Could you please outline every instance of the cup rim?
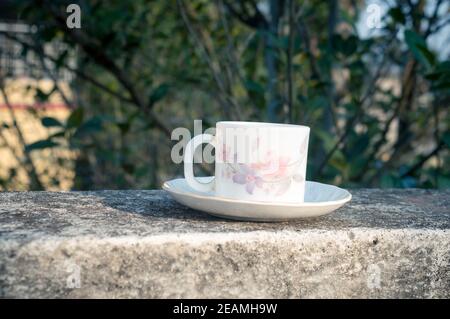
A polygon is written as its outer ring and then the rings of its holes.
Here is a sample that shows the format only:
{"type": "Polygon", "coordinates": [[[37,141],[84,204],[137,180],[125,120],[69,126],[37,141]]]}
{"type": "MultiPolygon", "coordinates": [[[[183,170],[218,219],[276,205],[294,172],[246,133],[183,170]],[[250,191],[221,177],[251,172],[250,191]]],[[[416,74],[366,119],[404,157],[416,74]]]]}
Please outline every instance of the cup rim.
{"type": "Polygon", "coordinates": [[[262,127],[260,128],[267,127],[271,128],[288,129],[303,129],[310,130],[310,127],[304,125],[292,124],[280,123],[262,122],[240,121],[220,121],[216,123],[216,127],[240,127],[244,128],[255,127],[262,127]]]}

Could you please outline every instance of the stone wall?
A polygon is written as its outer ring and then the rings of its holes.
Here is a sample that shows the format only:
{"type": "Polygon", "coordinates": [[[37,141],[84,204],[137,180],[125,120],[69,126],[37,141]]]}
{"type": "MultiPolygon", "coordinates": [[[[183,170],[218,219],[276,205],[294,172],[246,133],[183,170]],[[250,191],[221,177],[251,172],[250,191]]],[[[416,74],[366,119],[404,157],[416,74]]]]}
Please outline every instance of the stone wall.
{"type": "Polygon", "coordinates": [[[0,297],[75,298],[79,297],[146,298],[233,298],[237,297],[266,298],[450,298],[450,191],[351,189],[353,197],[351,202],[334,213],[320,218],[281,223],[259,223],[222,220],[181,206],[162,191],[37,192],[0,193],[0,297]]]}

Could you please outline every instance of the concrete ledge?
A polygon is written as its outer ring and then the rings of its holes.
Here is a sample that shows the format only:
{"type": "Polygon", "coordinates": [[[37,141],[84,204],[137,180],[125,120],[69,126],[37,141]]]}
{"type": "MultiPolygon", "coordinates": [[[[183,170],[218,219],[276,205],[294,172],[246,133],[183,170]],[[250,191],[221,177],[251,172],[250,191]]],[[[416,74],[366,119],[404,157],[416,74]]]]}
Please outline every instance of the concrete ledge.
{"type": "Polygon", "coordinates": [[[284,223],[247,223],[222,220],[182,207],[169,198],[163,191],[111,191],[54,193],[44,192],[0,193],[0,297],[31,297],[46,298],[59,297],[230,298],[238,297],[295,298],[329,297],[334,298],[417,298],[450,298],[450,191],[402,190],[352,190],[353,201],[335,213],[321,218],[284,223]]]}

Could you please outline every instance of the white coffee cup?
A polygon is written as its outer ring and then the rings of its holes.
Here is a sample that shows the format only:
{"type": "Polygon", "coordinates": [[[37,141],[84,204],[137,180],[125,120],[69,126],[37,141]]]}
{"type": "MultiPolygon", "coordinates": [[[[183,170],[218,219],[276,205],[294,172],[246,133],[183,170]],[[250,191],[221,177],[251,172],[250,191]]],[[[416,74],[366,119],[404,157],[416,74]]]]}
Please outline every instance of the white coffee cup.
{"type": "Polygon", "coordinates": [[[224,121],[216,123],[216,135],[206,134],[197,135],[187,144],[184,155],[184,173],[187,183],[195,190],[201,192],[213,192],[215,196],[228,198],[236,200],[293,203],[304,202],[305,182],[308,146],[310,128],[305,126],[285,124],[254,122],[224,121]],[[195,149],[203,143],[211,143],[215,148],[215,176],[210,183],[202,183],[197,181],[193,173],[193,161],[195,149]]]}

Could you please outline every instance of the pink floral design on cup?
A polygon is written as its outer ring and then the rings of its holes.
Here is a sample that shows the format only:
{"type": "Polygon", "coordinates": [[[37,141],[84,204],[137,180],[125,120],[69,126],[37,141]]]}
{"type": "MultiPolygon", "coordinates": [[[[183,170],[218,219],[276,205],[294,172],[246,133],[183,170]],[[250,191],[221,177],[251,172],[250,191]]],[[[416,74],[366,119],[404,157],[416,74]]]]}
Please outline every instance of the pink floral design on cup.
{"type": "Polygon", "coordinates": [[[242,185],[246,185],[246,190],[249,194],[253,194],[255,187],[257,187],[261,188],[263,185],[263,181],[261,177],[257,175],[254,169],[250,168],[247,165],[243,164],[238,165],[241,169],[237,172],[234,174],[232,178],[234,183],[240,184],[242,185]]]}
{"type": "Polygon", "coordinates": [[[256,188],[260,188],[267,194],[273,194],[279,197],[289,190],[292,182],[302,183],[306,180],[302,175],[298,173],[300,167],[305,159],[304,152],[306,152],[307,140],[305,139],[301,146],[298,160],[291,161],[289,157],[285,156],[276,156],[274,152],[268,151],[266,155],[262,161],[246,164],[236,164],[236,154],[231,154],[226,144],[222,145],[222,158],[228,165],[226,176],[232,179],[233,183],[241,185],[245,185],[245,189],[248,194],[253,194],[256,188]]]}

